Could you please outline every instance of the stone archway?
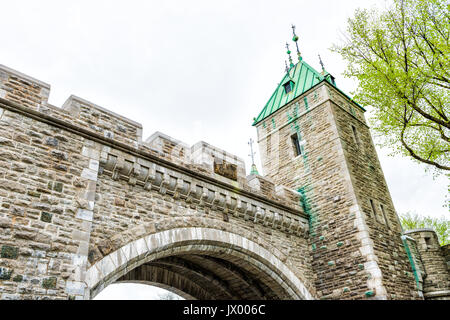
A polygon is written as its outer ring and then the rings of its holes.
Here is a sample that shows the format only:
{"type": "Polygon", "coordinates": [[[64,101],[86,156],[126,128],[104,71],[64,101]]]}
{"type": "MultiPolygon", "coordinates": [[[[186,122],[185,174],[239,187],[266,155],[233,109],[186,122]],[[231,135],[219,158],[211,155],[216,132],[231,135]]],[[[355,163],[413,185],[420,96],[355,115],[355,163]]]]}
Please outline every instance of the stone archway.
{"type": "Polygon", "coordinates": [[[283,262],[270,252],[255,242],[237,234],[226,231],[204,227],[182,227],[159,232],[142,237],[123,246],[99,260],[87,270],[86,281],[91,299],[108,285],[116,281],[152,283],[157,283],[164,287],[171,287],[175,290],[184,292],[186,296],[201,299],[314,299],[302,282],[298,278],[283,262]]]}

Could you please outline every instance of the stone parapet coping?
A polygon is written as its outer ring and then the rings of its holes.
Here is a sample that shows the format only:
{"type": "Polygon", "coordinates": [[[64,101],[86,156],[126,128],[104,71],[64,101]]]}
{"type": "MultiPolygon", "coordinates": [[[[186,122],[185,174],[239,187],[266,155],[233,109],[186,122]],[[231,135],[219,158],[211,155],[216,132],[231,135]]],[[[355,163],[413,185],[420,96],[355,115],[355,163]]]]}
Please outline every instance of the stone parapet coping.
{"type": "Polygon", "coordinates": [[[450,290],[441,290],[443,291],[439,291],[424,293],[424,296],[427,298],[444,297],[449,297],[450,300],[450,290]]]}
{"type": "Polygon", "coordinates": [[[0,97],[0,106],[5,109],[22,114],[34,119],[70,132],[110,147],[124,152],[153,162],[157,164],[182,173],[186,175],[222,188],[256,200],[263,203],[268,204],[278,209],[295,214],[308,220],[308,215],[301,211],[295,209],[282,203],[274,201],[263,196],[241,189],[237,190],[235,186],[210,176],[190,169],[159,157],[150,153],[138,145],[132,145],[117,141],[82,127],[77,126],[67,121],[62,120],[29,108],[0,97]]]}
{"type": "Polygon", "coordinates": [[[139,128],[142,128],[142,124],[118,114],[110,110],[93,103],[87,100],[82,98],[75,95],[71,95],[66,101],[63,105],[62,110],[67,105],[71,103],[71,101],[77,101],[82,103],[83,104],[88,105],[93,108],[101,111],[105,113],[109,114],[122,120],[130,124],[139,128]]]}
{"type": "Polygon", "coordinates": [[[0,65],[0,71],[4,71],[8,73],[16,76],[21,79],[26,80],[39,85],[48,89],[50,89],[50,84],[49,84],[37,79],[22,73],[16,70],[10,68],[1,64],[0,65]]]}
{"type": "Polygon", "coordinates": [[[432,232],[436,233],[434,229],[430,228],[421,228],[417,229],[414,229],[403,232],[403,234],[407,234],[419,232],[432,232]]]}

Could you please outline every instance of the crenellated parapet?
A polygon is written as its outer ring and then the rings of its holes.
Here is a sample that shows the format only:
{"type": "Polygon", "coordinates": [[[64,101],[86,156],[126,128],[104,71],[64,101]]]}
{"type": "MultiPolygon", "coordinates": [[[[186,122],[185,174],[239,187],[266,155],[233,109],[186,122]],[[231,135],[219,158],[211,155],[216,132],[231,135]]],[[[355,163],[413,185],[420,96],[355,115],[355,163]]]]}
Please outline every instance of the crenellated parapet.
{"type": "Polygon", "coordinates": [[[159,265],[166,263],[165,255],[196,259],[192,276],[185,277],[187,267],[195,263],[183,261],[174,274],[174,286],[183,291],[200,285],[218,299],[215,288],[207,275],[211,275],[226,293],[223,297],[250,298],[311,298],[315,295],[308,256],[308,216],[302,211],[300,194],[260,176],[246,176],[245,163],[239,157],[203,141],[190,145],[158,131],[142,140],[142,125],[86,100],[73,95],[59,108],[48,103],[50,85],[0,65],[0,235],[0,299],[90,299],[104,287],[129,271],[152,260],[159,265]],[[199,267],[213,271],[202,274],[196,271],[199,267]]]}
{"type": "Polygon", "coordinates": [[[23,105],[33,110],[39,110],[39,108],[47,104],[50,91],[50,85],[44,82],[31,77],[2,65],[0,65],[0,97],[23,105]]]}
{"type": "Polygon", "coordinates": [[[106,138],[125,143],[137,147],[138,143],[142,141],[142,125],[134,121],[124,117],[104,108],[79,97],[71,95],[62,106],[62,110],[63,110],[70,114],[72,120],[74,120],[77,125],[87,128],[101,134],[106,138]]]}
{"type": "MultiPolygon", "coordinates": [[[[26,113],[33,118],[48,122],[62,129],[76,133],[87,139],[98,142],[103,146],[100,152],[100,174],[104,172],[116,180],[126,180],[129,185],[136,185],[194,203],[217,209],[229,214],[293,233],[307,231],[307,218],[300,205],[300,193],[282,186],[276,186],[269,180],[260,176],[252,176],[246,177],[244,161],[236,156],[202,141],[191,146],[157,131],[143,142],[142,135],[142,125],[86,100],[73,95],[68,98],[60,109],[48,103],[50,85],[4,66],[0,65],[0,103],[6,108],[17,112],[26,113]]],[[[83,146],[82,155],[89,156],[100,151],[83,146]]]]}

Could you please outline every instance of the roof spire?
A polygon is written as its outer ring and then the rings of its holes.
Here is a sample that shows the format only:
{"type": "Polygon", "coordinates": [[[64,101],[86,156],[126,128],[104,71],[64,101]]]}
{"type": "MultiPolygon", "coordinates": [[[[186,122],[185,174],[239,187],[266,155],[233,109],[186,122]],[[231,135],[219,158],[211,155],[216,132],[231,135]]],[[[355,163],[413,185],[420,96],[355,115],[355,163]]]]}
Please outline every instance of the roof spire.
{"type": "Polygon", "coordinates": [[[290,53],[291,55],[291,51],[289,50],[289,46],[287,42],[286,41],[287,55],[288,53],[290,63],[290,67],[293,67],[294,66],[290,53]]]}
{"type": "Polygon", "coordinates": [[[295,32],[295,25],[292,24],[291,26],[293,31],[293,36],[292,40],[295,42],[297,51],[298,59],[300,62],[302,59],[301,54],[298,47],[298,42],[297,42],[299,38],[298,37],[295,32]]]}
{"type": "Polygon", "coordinates": [[[322,70],[322,74],[325,72],[324,65],[321,59],[320,54],[318,54],[320,65],[321,63],[322,70]]]}
{"type": "Polygon", "coordinates": [[[252,159],[252,163],[250,175],[259,175],[257,168],[254,162],[254,155],[257,153],[253,152],[253,143],[254,141],[250,138],[249,142],[248,143],[250,147],[251,153],[249,155],[252,159]]]}

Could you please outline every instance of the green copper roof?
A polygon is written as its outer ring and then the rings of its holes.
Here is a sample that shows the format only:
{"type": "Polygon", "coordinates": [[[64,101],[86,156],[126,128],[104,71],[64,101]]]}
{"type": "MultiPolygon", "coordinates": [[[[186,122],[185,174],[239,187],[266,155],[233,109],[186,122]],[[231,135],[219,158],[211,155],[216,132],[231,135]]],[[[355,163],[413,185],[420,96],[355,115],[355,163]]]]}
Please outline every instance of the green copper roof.
{"type": "MultiPolygon", "coordinates": [[[[287,72],[263,109],[260,113],[254,120],[253,126],[254,125],[266,118],[290,102],[322,81],[327,81],[331,84],[336,87],[332,79],[330,74],[326,72],[324,75],[318,72],[302,60],[289,70],[289,76],[287,72]],[[284,85],[291,80],[295,83],[294,84],[292,91],[286,94],[284,85]]],[[[341,93],[345,94],[337,88],[341,93]]],[[[364,110],[364,108],[360,107],[364,110]]]]}

